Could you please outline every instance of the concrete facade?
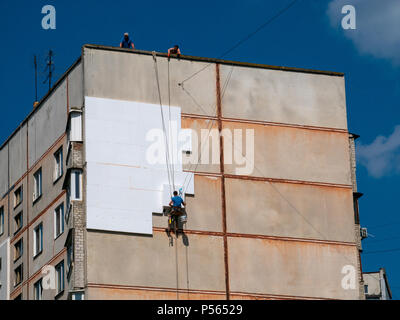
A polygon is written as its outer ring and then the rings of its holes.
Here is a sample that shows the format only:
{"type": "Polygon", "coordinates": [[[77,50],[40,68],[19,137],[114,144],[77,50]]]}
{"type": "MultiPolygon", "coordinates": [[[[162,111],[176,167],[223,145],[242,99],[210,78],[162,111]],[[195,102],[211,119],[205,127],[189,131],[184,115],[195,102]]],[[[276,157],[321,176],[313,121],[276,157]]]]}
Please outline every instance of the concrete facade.
{"type": "MultiPolygon", "coordinates": [[[[82,48],[82,57],[72,66],[15,132],[0,148],[0,204],[6,212],[6,232],[0,239],[0,243],[10,236],[10,249],[23,237],[24,249],[22,257],[10,263],[10,298],[34,299],[36,282],[44,277],[41,267],[64,262],[65,289],[59,293],[55,290],[43,290],[43,299],[72,299],[84,294],[84,299],[364,299],[361,267],[358,210],[356,214],[354,144],[347,128],[344,74],[249,64],[185,56],[168,60],[165,54],[87,45],[82,48]],[[186,195],[188,218],[183,234],[170,240],[165,231],[168,219],[159,212],[147,212],[150,231],[143,232],[139,226],[134,233],[115,225],[111,231],[100,224],[88,229],[88,188],[101,177],[88,174],[88,159],[95,161],[88,140],[92,110],[86,109],[85,102],[92,98],[146,105],[164,105],[178,106],[182,128],[191,130],[201,138],[201,130],[214,130],[217,134],[211,140],[208,152],[218,160],[214,163],[184,164],[186,154],[182,154],[183,177],[194,175],[190,180],[196,192],[186,195]],[[242,137],[242,149],[238,152],[230,137],[219,134],[250,130],[254,135],[254,153],[249,172],[241,171],[243,164],[225,163],[230,156],[240,155],[247,164],[249,141],[242,137]],[[54,240],[54,211],[62,202],[65,209],[65,231],[54,240]],[[42,167],[43,193],[39,200],[32,201],[33,174],[42,167]],[[43,252],[33,259],[34,228],[43,223],[43,252]],[[54,182],[54,153],[63,147],[63,176],[54,182]],[[355,269],[355,287],[343,287],[343,269],[346,265],[355,269]],[[75,171],[81,173],[82,187],[80,200],[71,198],[75,171]],[[23,267],[23,282],[14,285],[14,271],[21,263],[23,267]],[[23,227],[15,233],[13,226],[14,216],[23,212],[23,227]],[[14,208],[14,192],[23,185],[23,202],[14,208]],[[81,139],[75,139],[72,117],[80,120],[81,139]],[[158,93],[155,68],[157,66],[161,98],[158,93]],[[198,74],[180,84],[199,70],[198,74]]],[[[123,115],[110,109],[107,117],[115,127],[126,120],[123,115]]],[[[119,182],[111,175],[103,183],[118,188],[119,182]]],[[[111,211],[101,213],[106,221],[110,218],[122,219],[111,211]]],[[[201,154],[204,150],[193,142],[193,154],[201,154]]],[[[129,224],[140,224],[143,216],[136,216],[129,224]]],[[[114,147],[100,150],[106,155],[114,147]]],[[[134,175],[133,169],[131,180],[144,179],[134,175]]]]}

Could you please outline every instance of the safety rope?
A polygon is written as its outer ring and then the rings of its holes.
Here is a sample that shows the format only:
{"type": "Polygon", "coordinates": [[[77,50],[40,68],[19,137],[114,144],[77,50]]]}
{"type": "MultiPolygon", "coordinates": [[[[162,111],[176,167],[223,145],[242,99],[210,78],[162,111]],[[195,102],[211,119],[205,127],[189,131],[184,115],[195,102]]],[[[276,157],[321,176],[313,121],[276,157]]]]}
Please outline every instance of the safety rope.
{"type": "MultiPolygon", "coordinates": [[[[169,114],[169,124],[171,124],[171,103],[170,84],[170,61],[168,58],[168,96],[169,114]]],[[[172,164],[172,179],[173,189],[176,190],[175,187],[175,172],[174,165],[175,157],[173,156],[171,164],[172,164]]],[[[174,156],[174,142],[172,138],[172,156],[173,154],[174,156]]],[[[172,137],[171,130],[171,125],[169,125],[169,133],[171,139],[172,137]]]]}
{"type": "Polygon", "coordinates": [[[154,63],[155,72],[156,78],[159,97],[160,108],[162,123],[165,140],[166,152],[166,163],[168,178],[170,193],[171,197],[172,196],[171,183],[171,179],[169,163],[169,147],[167,135],[166,130],[165,121],[162,106],[162,102],[160,86],[159,79],[158,68],[157,63],[156,54],[154,51],[152,52],[154,63]]]}

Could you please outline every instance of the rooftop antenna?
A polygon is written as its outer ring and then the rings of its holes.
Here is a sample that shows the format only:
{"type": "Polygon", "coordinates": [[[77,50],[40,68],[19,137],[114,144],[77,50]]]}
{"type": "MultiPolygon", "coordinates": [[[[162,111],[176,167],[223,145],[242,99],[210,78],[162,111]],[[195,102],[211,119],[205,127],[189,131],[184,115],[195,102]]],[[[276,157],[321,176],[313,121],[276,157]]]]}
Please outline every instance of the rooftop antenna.
{"type": "Polygon", "coordinates": [[[49,50],[48,55],[46,59],[46,65],[45,72],[48,71],[48,74],[46,78],[43,83],[49,82],[49,92],[51,89],[51,85],[52,77],[54,69],[53,56],[53,51],[51,50],[49,50]]]}

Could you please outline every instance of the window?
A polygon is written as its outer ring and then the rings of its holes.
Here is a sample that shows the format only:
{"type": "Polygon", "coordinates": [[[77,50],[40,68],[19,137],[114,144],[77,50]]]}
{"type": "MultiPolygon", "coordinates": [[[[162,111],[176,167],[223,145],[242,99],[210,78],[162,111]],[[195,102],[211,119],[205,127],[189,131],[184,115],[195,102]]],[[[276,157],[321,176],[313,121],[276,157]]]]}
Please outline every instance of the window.
{"type": "Polygon", "coordinates": [[[64,204],[60,204],[55,210],[54,215],[54,237],[56,238],[61,235],[64,231],[64,204]]]}
{"type": "Polygon", "coordinates": [[[57,283],[56,286],[57,290],[57,294],[60,294],[63,290],[64,292],[64,261],[62,261],[55,267],[56,273],[56,279],[57,283]]]}
{"type": "Polygon", "coordinates": [[[63,151],[62,146],[54,155],[55,162],[54,177],[54,181],[57,181],[63,174],[63,151]]]}
{"type": "Polygon", "coordinates": [[[4,232],[4,207],[0,207],[0,237],[4,232]]]}
{"type": "Polygon", "coordinates": [[[84,292],[75,292],[71,294],[71,299],[74,300],[84,300],[84,292]]]}
{"type": "Polygon", "coordinates": [[[14,286],[17,286],[22,282],[23,278],[23,266],[21,263],[14,271],[14,286]]]}
{"type": "Polygon", "coordinates": [[[42,300],[43,287],[42,286],[42,279],[39,279],[34,285],[34,300],[42,300]]]}
{"type": "Polygon", "coordinates": [[[34,201],[38,199],[42,194],[42,170],[41,167],[38,171],[37,170],[33,176],[34,180],[33,201],[34,201]]]}
{"type": "Polygon", "coordinates": [[[34,257],[41,253],[43,249],[43,225],[41,222],[34,230],[34,235],[33,239],[34,243],[34,257]]]}
{"type": "Polygon", "coordinates": [[[18,240],[14,246],[14,261],[18,260],[22,255],[23,251],[23,240],[22,237],[19,241],[18,240]]]}
{"type": "Polygon", "coordinates": [[[73,248],[72,241],[68,244],[67,249],[67,273],[69,274],[70,271],[72,266],[73,258],[73,248]]]}
{"type": "Polygon", "coordinates": [[[364,285],[364,290],[367,295],[368,293],[368,285],[364,285]]]}
{"type": "Polygon", "coordinates": [[[23,224],[23,213],[21,210],[21,212],[17,214],[14,218],[15,229],[15,233],[16,233],[22,228],[23,224]]]}
{"type": "Polygon", "coordinates": [[[69,141],[82,141],[82,117],[80,112],[72,111],[71,110],[70,117],[70,129],[68,133],[69,137],[69,141]]]}
{"type": "Polygon", "coordinates": [[[82,198],[81,192],[82,188],[82,172],[79,170],[72,170],[71,173],[70,181],[71,181],[70,195],[69,196],[71,200],[81,200],[82,198]]]}
{"type": "Polygon", "coordinates": [[[14,193],[14,207],[16,207],[22,202],[23,198],[23,193],[22,186],[20,186],[14,193]]]}

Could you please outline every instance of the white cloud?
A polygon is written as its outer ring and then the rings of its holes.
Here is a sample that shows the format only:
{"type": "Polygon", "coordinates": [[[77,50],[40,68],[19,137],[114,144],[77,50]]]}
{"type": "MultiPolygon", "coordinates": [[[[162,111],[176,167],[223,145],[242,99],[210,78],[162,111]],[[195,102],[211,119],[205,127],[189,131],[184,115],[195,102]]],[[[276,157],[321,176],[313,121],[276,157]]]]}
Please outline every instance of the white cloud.
{"type": "Polygon", "coordinates": [[[374,177],[377,178],[394,173],[400,173],[400,125],[397,125],[394,129],[393,133],[388,137],[380,136],[376,137],[374,141],[370,144],[364,145],[358,142],[356,150],[358,161],[367,168],[369,174],[374,177]]]}
{"type": "Polygon", "coordinates": [[[329,3],[327,12],[332,26],[341,30],[345,36],[352,40],[359,51],[364,54],[369,54],[375,57],[389,59],[396,65],[400,65],[400,0],[334,0],[329,3]],[[341,12],[344,5],[353,5],[356,10],[356,30],[343,30],[341,26],[341,21],[344,16],[341,12]]]}

